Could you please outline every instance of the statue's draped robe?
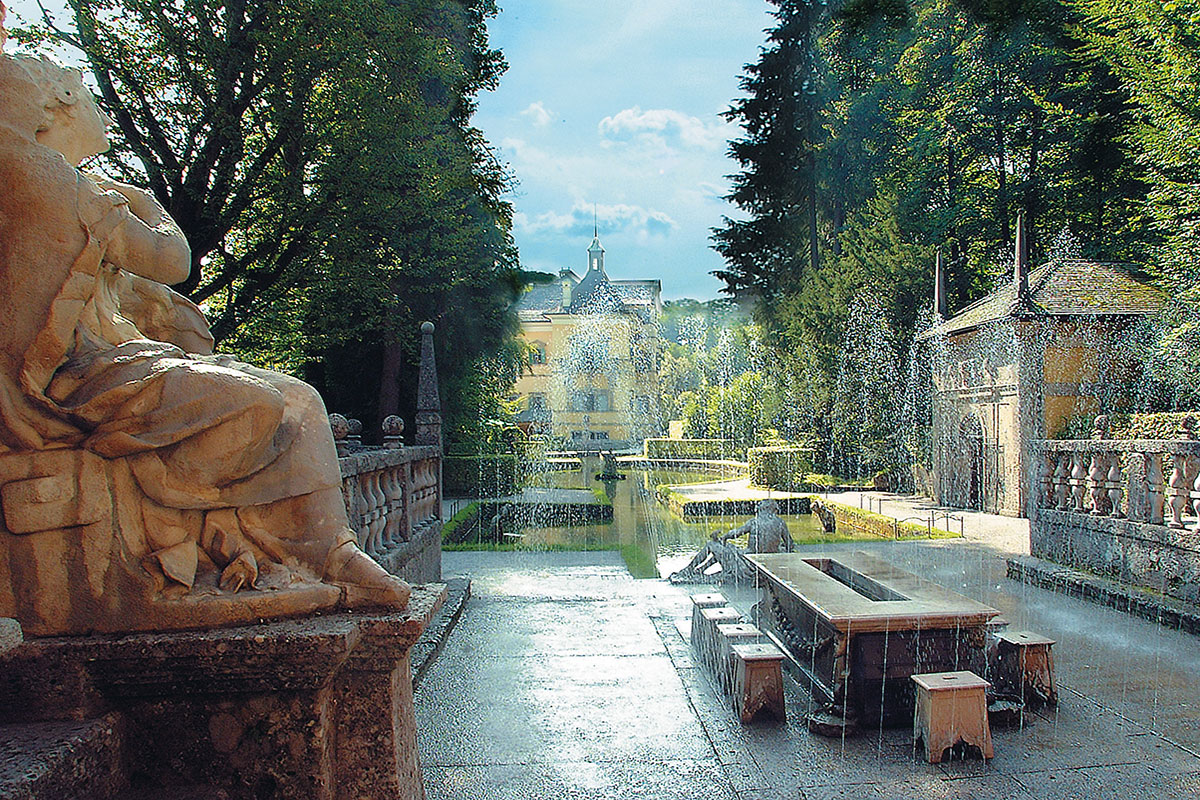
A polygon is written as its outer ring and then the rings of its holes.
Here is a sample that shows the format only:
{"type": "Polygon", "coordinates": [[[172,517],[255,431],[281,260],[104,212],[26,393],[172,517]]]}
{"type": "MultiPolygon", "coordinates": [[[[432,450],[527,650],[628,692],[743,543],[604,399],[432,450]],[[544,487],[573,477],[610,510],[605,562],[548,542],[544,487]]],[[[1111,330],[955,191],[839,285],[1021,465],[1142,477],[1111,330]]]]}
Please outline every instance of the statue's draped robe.
{"type": "MultiPolygon", "coordinates": [[[[0,313],[5,320],[0,340],[0,452],[78,446],[108,459],[125,459],[145,496],[163,508],[191,510],[246,509],[341,486],[340,474],[324,408],[317,393],[302,381],[216,356],[187,353],[177,345],[148,338],[128,316],[141,316],[146,326],[199,349],[211,342],[195,307],[157,284],[121,272],[105,259],[113,235],[125,221],[124,198],[102,190],[53,151],[0,126],[0,244],[0,313]]],[[[249,531],[259,551],[279,560],[304,562],[319,577],[322,558],[335,542],[301,542],[306,531],[249,531]]]]}

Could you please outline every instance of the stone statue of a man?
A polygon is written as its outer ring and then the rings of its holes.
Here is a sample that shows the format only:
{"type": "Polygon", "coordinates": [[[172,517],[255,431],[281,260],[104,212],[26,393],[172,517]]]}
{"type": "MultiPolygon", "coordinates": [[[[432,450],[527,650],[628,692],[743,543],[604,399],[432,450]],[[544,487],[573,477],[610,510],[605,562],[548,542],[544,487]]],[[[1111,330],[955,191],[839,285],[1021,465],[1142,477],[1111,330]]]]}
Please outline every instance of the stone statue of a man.
{"type": "Polygon", "coordinates": [[[359,550],[347,525],[338,463],[323,404],[313,388],[296,379],[210,354],[212,341],[199,309],[164,286],[182,281],[191,269],[190,249],[183,234],[151,193],[80,172],[80,162],[107,149],[107,120],[81,82],[81,75],[45,59],[2,54],[0,58],[0,330],[0,485],[5,524],[0,530],[0,616],[18,616],[28,631],[45,633],[203,626],[342,606],[406,606],[410,589],[359,550]],[[107,542],[91,532],[106,513],[112,520],[107,542]],[[49,564],[65,558],[82,562],[77,572],[49,564]],[[54,530],[39,530],[40,518],[59,520],[54,530]],[[52,501],[60,511],[41,514],[52,501]]]}
{"type": "Polygon", "coordinates": [[[745,558],[745,553],[760,553],[791,552],[795,546],[785,522],[779,515],[777,503],[769,498],[758,503],[756,516],[738,528],[729,530],[722,535],[715,533],[688,565],[669,576],[671,583],[688,583],[714,581],[746,580],[753,576],[753,569],[745,558]],[[748,538],[746,551],[729,543],[730,540],[744,535],[748,538]],[[713,573],[707,572],[715,565],[720,565],[720,570],[713,573]]]}

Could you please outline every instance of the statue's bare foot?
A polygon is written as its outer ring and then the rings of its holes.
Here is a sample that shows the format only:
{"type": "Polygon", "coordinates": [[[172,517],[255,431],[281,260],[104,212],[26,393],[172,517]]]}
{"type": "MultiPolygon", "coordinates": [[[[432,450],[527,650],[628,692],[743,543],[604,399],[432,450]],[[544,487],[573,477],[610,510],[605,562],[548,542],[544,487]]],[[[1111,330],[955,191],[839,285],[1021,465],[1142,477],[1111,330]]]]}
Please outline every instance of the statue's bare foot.
{"type": "Polygon", "coordinates": [[[372,559],[360,550],[354,542],[348,541],[339,545],[330,553],[325,572],[325,580],[343,589],[343,599],[346,607],[357,608],[384,606],[398,609],[406,607],[412,590],[406,582],[390,574],[372,559]]]}

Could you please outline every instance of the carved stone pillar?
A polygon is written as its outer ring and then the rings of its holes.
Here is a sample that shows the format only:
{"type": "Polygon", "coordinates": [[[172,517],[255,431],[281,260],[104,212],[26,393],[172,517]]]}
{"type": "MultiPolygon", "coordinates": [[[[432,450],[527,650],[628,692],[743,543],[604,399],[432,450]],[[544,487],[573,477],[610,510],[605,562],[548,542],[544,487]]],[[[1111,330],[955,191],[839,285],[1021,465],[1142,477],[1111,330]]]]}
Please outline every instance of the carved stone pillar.
{"type": "Polygon", "coordinates": [[[421,324],[422,339],[415,423],[415,444],[442,447],[442,420],[433,340],[434,324],[428,321],[421,324]]]}

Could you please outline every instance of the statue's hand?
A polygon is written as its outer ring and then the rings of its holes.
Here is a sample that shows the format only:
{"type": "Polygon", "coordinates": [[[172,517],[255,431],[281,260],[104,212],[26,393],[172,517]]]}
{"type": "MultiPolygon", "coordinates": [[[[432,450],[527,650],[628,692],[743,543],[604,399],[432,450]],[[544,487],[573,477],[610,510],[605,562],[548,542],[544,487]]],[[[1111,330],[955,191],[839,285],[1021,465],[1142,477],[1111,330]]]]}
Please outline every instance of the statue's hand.
{"type": "Polygon", "coordinates": [[[236,593],[243,588],[253,588],[258,576],[257,564],[253,554],[247,551],[240,554],[223,570],[219,583],[220,589],[236,593]]]}

